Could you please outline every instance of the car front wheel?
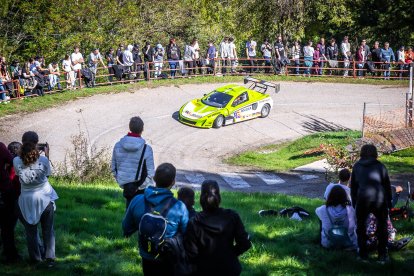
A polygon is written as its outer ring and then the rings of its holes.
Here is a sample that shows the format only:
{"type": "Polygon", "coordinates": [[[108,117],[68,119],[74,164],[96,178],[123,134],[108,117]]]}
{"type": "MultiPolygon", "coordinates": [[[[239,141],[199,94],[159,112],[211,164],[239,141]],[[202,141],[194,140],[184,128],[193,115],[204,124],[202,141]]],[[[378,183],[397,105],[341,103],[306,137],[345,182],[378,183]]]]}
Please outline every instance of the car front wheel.
{"type": "Polygon", "coordinates": [[[264,118],[268,116],[270,112],[270,105],[268,104],[266,104],[262,107],[261,112],[261,118],[264,118]]]}
{"type": "Polygon", "coordinates": [[[224,117],[222,115],[218,115],[214,121],[213,126],[215,128],[219,128],[223,126],[224,122],[224,117]]]}

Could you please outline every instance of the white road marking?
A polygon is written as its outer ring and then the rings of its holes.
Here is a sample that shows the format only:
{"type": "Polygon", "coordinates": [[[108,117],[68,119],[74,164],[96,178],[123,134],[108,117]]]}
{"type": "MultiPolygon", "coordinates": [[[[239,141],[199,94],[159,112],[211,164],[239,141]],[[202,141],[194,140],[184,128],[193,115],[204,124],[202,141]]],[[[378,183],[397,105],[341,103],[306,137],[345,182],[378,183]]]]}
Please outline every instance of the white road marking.
{"type": "Polygon", "coordinates": [[[268,185],[272,185],[285,183],[286,181],[281,178],[275,174],[270,173],[258,172],[254,174],[259,177],[262,180],[268,185]]]}
{"type": "Polygon", "coordinates": [[[319,178],[319,176],[315,175],[300,175],[301,180],[310,180],[319,178]]]}
{"type": "Polygon", "coordinates": [[[202,183],[205,179],[204,176],[200,173],[193,173],[189,174],[185,174],[185,177],[192,186],[194,188],[200,188],[202,183]]]}
{"type": "Polygon", "coordinates": [[[237,189],[242,189],[251,187],[242,177],[235,173],[219,173],[219,174],[227,184],[229,184],[232,188],[237,189]]]}

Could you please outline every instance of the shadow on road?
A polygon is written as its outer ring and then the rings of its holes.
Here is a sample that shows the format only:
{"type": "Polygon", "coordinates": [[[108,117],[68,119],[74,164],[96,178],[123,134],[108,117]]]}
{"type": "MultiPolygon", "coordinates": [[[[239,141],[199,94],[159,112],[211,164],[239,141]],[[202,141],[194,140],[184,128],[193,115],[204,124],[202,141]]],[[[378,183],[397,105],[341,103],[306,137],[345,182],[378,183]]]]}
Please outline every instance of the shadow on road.
{"type": "Polygon", "coordinates": [[[306,118],[307,120],[302,122],[301,124],[302,126],[307,132],[312,133],[318,132],[339,131],[346,131],[350,130],[350,129],[342,125],[337,124],[326,120],[317,116],[313,115],[309,115],[297,114],[299,115],[306,118]]]}

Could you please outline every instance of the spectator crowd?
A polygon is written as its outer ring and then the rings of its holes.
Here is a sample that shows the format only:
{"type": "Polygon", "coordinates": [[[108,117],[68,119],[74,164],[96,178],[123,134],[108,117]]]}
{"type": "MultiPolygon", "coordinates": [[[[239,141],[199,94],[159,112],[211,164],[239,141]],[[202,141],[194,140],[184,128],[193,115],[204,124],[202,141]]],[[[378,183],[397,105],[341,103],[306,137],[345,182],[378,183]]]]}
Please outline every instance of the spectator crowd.
{"type": "Polygon", "coordinates": [[[32,57],[25,61],[13,60],[10,64],[0,53],[0,102],[7,103],[10,98],[35,95],[43,96],[45,92],[60,91],[64,89],[73,90],[84,86],[94,87],[99,79],[101,83],[112,84],[126,81],[130,82],[144,79],[186,77],[194,75],[271,73],[304,76],[336,75],[346,77],[365,77],[389,79],[393,78],[400,79],[407,77],[409,65],[413,62],[414,54],[412,47],[399,46],[395,52],[386,41],[382,45],[376,40],[370,48],[364,38],[353,46],[346,35],[339,44],[334,37],[326,41],[322,37],[315,45],[311,40],[302,46],[299,41],[285,42],[279,34],[273,43],[266,37],[260,46],[252,37],[245,43],[236,46],[234,37],[226,37],[217,45],[212,41],[202,48],[196,38],[181,45],[172,37],[164,47],[160,42],[154,45],[145,40],[143,48],[137,43],[119,44],[116,50],[110,47],[103,55],[97,47],[89,53],[82,54],[78,46],[74,47],[73,53],[67,55],[61,60],[53,60],[47,63],[43,56],[32,57]]]}
{"type": "MultiPolygon", "coordinates": [[[[171,190],[175,186],[176,169],[171,163],[164,163],[155,168],[152,147],[143,139],[144,123],[140,117],[132,117],[129,123],[129,132],[115,144],[112,155],[111,170],[116,181],[122,190],[126,203],[126,210],[122,223],[123,235],[128,238],[137,232],[139,252],[144,275],[240,275],[242,270],[238,257],[251,247],[252,243],[239,214],[234,210],[220,207],[222,200],[218,183],[213,180],[206,180],[202,183],[199,201],[202,209],[199,213],[194,208],[195,192],[190,187],[181,187],[176,198],[171,190]]],[[[398,249],[407,244],[399,245],[394,243],[395,231],[389,217],[391,208],[395,205],[402,187],[392,187],[386,167],[377,159],[378,155],[375,145],[365,145],[361,147],[360,158],[353,167],[352,173],[345,168],[339,172],[339,183],[332,183],[327,186],[324,196],[326,203],[315,211],[320,221],[320,242],[323,247],[356,252],[358,260],[367,261],[370,250],[378,249],[378,261],[383,264],[389,261],[388,249],[398,249]]],[[[7,147],[0,142],[0,228],[4,255],[7,262],[15,262],[21,259],[14,241],[14,229],[19,218],[24,227],[29,257],[34,264],[44,263],[51,268],[55,265],[55,248],[54,215],[58,196],[48,179],[51,173],[48,144],[39,144],[39,137],[35,132],[29,131],[23,134],[21,142],[13,142],[7,147]],[[37,226],[41,226],[41,236],[37,226]]],[[[276,213],[262,210],[258,213],[262,216],[276,213]]],[[[296,212],[290,219],[298,219],[296,212]]]]}

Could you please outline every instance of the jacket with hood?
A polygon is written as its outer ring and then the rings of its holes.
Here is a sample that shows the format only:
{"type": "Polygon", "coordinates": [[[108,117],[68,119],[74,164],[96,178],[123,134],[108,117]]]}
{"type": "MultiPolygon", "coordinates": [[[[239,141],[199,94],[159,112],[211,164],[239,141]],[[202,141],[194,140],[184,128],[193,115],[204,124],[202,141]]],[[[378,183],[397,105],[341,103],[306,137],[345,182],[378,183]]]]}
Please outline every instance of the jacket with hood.
{"type": "Polygon", "coordinates": [[[333,222],[337,221],[342,222],[344,227],[347,227],[348,231],[348,235],[353,245],[353,249],[358,247],[356,232],[356,222],[355,211],[353,207],[348,205],[344,207],[342,205],[332,206],[326,207],[328,206],[324,205],[317,208],[315,212],[321,221],[322,225],[321,234],[321,245],[326,248],[330,248],[330,245],[327,234],[328,232],[333,226],[328,216],[327,212],[329,212],[333,222]]]}
{"type": "MultiPolygon", "coordinates": [[[[153,206],[154,210],[160,212],[168,201],[173,195],[169,189],[150,186],[145,190],[144,194],[138,195],[132,200],[127,210],[124,218],[122,224],[124,236],[130,236],[135,232],[139,230],[139,225],[142,217],[145,213],[145,201],[146,201],[153,206]]],[[[165,238],[171,238],[180,233],[185,234],[188,222],[188,212],[184,203],[178,200],[167,212],[166,219],[168,221],[165,234],[165,238]]],[[[147,256],[140,248],[140,256],[147,259],[152,259],[152,256],[147,256]]]]}
{"type": "Polygon", "coordinates": [[[189,223],[186,234],[184,238],[184,245],[190,262],[197,267],[197,271],[196,275],[239,275],[241,272],[241,266],[237,257],[248,250],[251,246],[248,233],[246,232],[243,224],[238,214],[234,210],[220,208],[213,212],[207,212],[203,211],[197,214],[189,223]]]}
{"type": "Polygon", "coordinates": [[[132,53],[133,47],[132,45],[128,45],[126,50],[123,52],[123,56],[122,61],[123,59],[123,64],[126,66],[132,66],[134,62],[133,54],[132,53]]]}
{"type": "Polygon", "coordinates": [[[364,202],[364,204],[368,203],[373,204],[378,208],[382,207],[385,203],[386,208],[391,208],[392,195],[390,181],[386,167],[380,162],[373,158],[368,159],[361,159],[354,165],[351,178],[351,191],[352,203],[354,207],[358,204],[358,201],[364,202]]]}
{"type": "MultiPolygon", "coordinates": [[[[121,187],[125,184],[135,181],[136,174],[138,169],[138,164],[145,144],[145,140],[139,137],[128,136],[124,136],[120,141],[116,143],[113,152],[111,166],[111,170],[117,182],[121,187]]],[[[151,146],[147,145],[144,156],[140,172],[139,173],[138,178],[139,180],[144,169],[146,170],[147,176],[144,182],[140,187],[141,190],[150,185],[153,185],[154,167],[154,163],[153,152],[151,146]]]]}

